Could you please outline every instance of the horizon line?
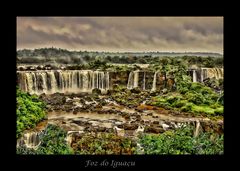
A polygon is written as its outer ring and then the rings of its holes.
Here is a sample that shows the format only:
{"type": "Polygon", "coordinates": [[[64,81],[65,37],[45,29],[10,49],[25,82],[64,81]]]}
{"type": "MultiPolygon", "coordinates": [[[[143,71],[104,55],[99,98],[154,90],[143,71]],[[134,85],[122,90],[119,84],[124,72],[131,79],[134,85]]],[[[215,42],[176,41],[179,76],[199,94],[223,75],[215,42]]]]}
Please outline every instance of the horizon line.
{"type": "Polygon", "coordinates": [[[54,47],[44,47],[40,48],[22,48],[16,49],[17,51],[24,50],[30,50],[43,49],[47,48],[45,49],[52,49],[50,48],[56,49],[60,49],[69,51],[74,52],[74,51],[79,52],[93,52],[110,53],[213,53],[222,55],[224,54],[219,52],[205,51],[183,51],[185,52],[177,51],[107,51],[101,50],[103,51],[98,50],[100,51],[94,50],[77,50],[64,48],[54,47]]]}

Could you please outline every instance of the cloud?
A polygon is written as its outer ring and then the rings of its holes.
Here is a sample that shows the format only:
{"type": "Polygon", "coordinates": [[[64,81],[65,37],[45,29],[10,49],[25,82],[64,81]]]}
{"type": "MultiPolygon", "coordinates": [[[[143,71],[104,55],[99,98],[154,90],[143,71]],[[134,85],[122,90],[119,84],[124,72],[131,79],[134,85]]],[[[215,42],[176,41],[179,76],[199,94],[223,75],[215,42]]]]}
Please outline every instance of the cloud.
{"type": "Polygon", "coordinates": [[[25,48],[56,47],[64,48],[72,50],[83,50],[118,51],[207,51],[223,53],[223,17],[17,17],[17,48],[20,49],[25,48]]]}

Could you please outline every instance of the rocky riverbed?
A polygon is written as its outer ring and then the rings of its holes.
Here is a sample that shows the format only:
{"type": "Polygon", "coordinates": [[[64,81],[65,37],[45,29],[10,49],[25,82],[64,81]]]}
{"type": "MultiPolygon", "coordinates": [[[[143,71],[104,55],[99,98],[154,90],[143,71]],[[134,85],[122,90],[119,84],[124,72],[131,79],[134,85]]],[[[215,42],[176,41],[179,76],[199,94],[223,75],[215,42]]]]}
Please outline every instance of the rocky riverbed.
{"type": "Polygon", "coordinates": [[[213,130],[219,133],[223,133],[223,120],[218,120],[214,121],[203,117],[193,117],[183,113],[150,106],[143,104],[139,104],[139,106],[135,108],[131,108],[119,104],[112,100],[111,96],[82,93],[78,94],[69,94],[69,95],[58,93],[47,95],[44,94],[40,96],[47,104],[48,116],[48,123],[57,125],[68,131],[75,131],[96,133],[99,132],[116,132],[116,129],[123,130],[124,132],[123,136],[136,136],[140,132],[158,134],[170,129],[175,129],[188,124],[196,125],[196,121],[200,121],[203,130],[208,131],[213,130]]]}

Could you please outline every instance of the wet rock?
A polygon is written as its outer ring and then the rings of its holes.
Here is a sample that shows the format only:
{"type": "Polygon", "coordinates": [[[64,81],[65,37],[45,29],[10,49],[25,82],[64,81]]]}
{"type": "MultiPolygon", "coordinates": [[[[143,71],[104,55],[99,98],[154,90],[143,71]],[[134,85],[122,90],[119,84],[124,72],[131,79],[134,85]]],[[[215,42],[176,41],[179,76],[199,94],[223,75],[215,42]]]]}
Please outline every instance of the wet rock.
{"type": "Polygon", "coordinates": [[[142,113],[144,111],[141,109],[137,109],[139,108],[135,109],[136,111],[142,113]]]}
{"type": "Polygon", "coordinates": [[[130,116],[131,115],[127,114],[122,117],[126,120],[130,120],[130,116]]]}
{"type": "Polygon", "coordinates": [[[104,114],[105,112],[105,110],[100,110],[96,112],[99,114],[104,114]]]}
{"type": "Polygon", "coordinates": [[[136,121],[139,121],[137,122],[141,121],[141,115],[140,117],[136,117],[136,121]]]}
{"type": "Polygon", "coordinates": [[[114,133],[114,129],[112,128],[107,128],[105,132],[112,133],[114,133]]]}
{"type": "Polygon", "coordinates": [[[107,93],[105,94],[110,95],[113,93],[113,90],[107,90],[107,93]]]}
{"type": "Polygon", "coordinates": [[[104,127],[100,127],[96,130],[99,132],[105,132],[106,130],[106,128],[104,127]]]}
{"type": "Polygon", "coordinates": [[[90,96],[86,96],[85,95],[84,100],[89,101],[93,101],[93,100],[90,96]]]}
{"type": "Polygon", "coordinates": [[[68,112],[71,112],[71,109],[67,109],[64,111],[68,112]]]}
{"type": "Polygon", "coordinates": [[[161,93],[166,94],[168,90],[165,88],[162,90],[161,89],[161,93]]]}
{"type": "Polygon", "coordinates": [[[117,125],[117,127],[123,129],[124,127],[124,125],[117,125]]]}
{"type": "Polygon", "coordinates": [[[95,94],[100,95],[101,94],[101,90],[97,88],[95,88],[92,90],[92,94],[95,94]]]}
{"type": "Polygon", "coordinates": [[[157,94],[157,92],[155,91],[151,92],[150,91],[150,96],[156,96],[157,94]]]}
{"type": "Polygon", "coordinates": [[[136,124],[138,122],[134,121],[131,121],[130,124],[136,124]]]}
{"type": "Polygon", "coordinates": [[[135,130],[139,127],[138,126],[137,124],[124,124],[124,126],[123,126],[125,130],[135,130]]]}
{"type": "Polygon", "coordinates": [[[143,122],[145,122],[145,124],[150,124],[150,121],[148,120],[143,122]]]}
{"type": "Polygon", "coordinates": [[[97,108],[102,108],[102,105],[98,104],[94,107],[97,108]]]}
{"type": "Polygon", "coordinates": [[[130,90],[132,94],[133,93],[137,94],[141,93],[141,91],[139,87],[136,87],[130,90]]]}
{"type": "Polygon", "coordinates": [[[158,127],[156,127],[146,126],[144,130],[144,132],[149,133],[156,133],[157,134],[165,132],[164,131],[162,128],[158,127]]]}

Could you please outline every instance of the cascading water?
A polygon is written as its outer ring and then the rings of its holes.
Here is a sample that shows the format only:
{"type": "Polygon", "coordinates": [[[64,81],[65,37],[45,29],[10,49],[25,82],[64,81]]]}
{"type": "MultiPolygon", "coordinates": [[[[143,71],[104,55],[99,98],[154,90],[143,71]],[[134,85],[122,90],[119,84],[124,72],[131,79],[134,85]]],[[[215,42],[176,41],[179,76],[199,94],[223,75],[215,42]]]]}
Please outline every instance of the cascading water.
{"type": "Polygon", "coordinates": [[[139,71],[134,71],[134,80],[133,87],[138,87],[139,73],[139,71]]]}
{"type": "Polygon", "coordinates": [[[146,88],[146,73],[144,71],[143,84],[143,90],[147,89],[146,88]]]}
{"type": "Polygon", "coordinates": [[[137,87],[138,87],[139,75],[139,71],[137,70],[138,71],[134,71],[130,72],[128,80],[127,88],[130,89],[137,87]]]}
{"type": "Polygon", "coordinates": [[[203,80],[207,78],[211,78],[215,77],[217,79],[222,79],[223,77],[223,68],[201,68],[201,82],[203,82],[203,80]]]}
{"type": "Polygon", "coordinates": [[[157,77],[158,71],[154,73],[153,83],[151,91],[156,91],[156,87],[157,77]]]}
{"type": "Polygon", "coordinates": [[[193,82],[197,82],[197,75],[195,74],[197,74],[195,69],[194,71],[193,69],[193,82]]]}
{"type": "Polygon", "coordinates": [[[27,92],[32,93],[39,94],[44,93],[49,94],[57,92],[68,93],[88,92],[92,90],[94,88],[98,88],[104,91],[109,89],[109,74],[110,73],[101,71],[81,70],[52,70],[50,71],[18,71],[18,80],[20,89],[27,92]]]}
{"type": "Polygon", "coordinates": [[[17,147],[26,146],[28,148],[38,149],[36,148],[41,144],[39,136],[41,134],[37,132],[27,132],[29,133],[25,133],[21,138],[17,140],[17,147]]]}

